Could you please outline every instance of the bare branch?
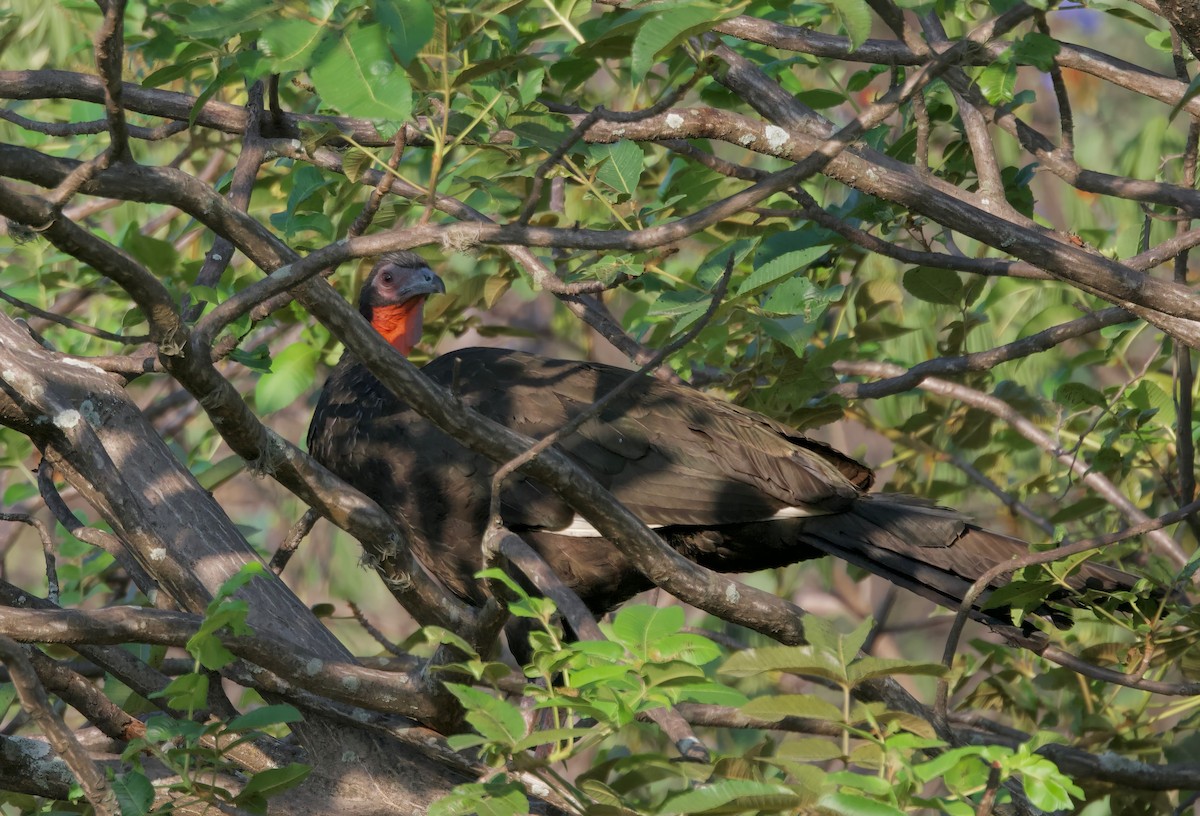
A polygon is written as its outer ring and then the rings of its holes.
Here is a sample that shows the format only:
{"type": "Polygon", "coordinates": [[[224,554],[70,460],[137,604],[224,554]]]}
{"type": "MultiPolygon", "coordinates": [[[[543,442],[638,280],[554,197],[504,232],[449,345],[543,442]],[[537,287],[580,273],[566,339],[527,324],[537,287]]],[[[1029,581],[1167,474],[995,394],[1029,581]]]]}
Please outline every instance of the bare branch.
{"type": "Polygon", "coordinates": [[[22,705],[34,720],[55,750],[71,769],[92,806],[100,816],[119,816],[120,809],[115,796],[103,772],[99,769],[71,731],[53,711],[45,692],[29,659],[27,649],[8,637],[0,636],[0,660],[6,665],[22,705]]]}

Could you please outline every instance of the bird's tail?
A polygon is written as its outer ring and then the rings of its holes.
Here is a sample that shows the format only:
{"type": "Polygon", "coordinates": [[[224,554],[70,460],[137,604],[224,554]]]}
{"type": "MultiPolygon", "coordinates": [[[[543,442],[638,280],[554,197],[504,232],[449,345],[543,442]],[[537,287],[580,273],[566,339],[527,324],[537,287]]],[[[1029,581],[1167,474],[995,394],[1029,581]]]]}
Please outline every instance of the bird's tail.
{"type": "MultiPolygon", "coordinates": [[[[687,556],[712,569],[727,572],[745,572],[778,567],[827,554],[845,560],[947,608],[957,609],[973,583],[994,567],[1030,553],[1032,547],[1023,540],[977,527],[958,512],[903,494],[865,494],[847,510],[834,514],[773,520],[727,529],[672,536],[672,543],[687,556]]],[[[1136,578],[1107,566],[1083,563],[1066,580],[1073,590],[1096,589],[1110,592],[1131,589],[1136,578]]],[[[1012,626],[1008,609],[986,609],[990,590],[983,592],[974,605],[971,616],[990,624],[1012,626]]],[[[1070,622],[1064,614],[1045,607],[1036,611],[1060,624],[1070,622]]],[[[1051,594],[1052,600],[1070,603],[1070,592],[1061,590],[1051,594]]],[[[991,583],[992,590],[1012,580],[1007,572],[991,583]]]]}
{"type": "MultiPolygon", "coordinates": [[[[899,494],[874,494],[863,497],[849,513],[808,519],[798,533],[803,544],[846,560],[945,607],[958,608],[972,584],[994,567],[1030,553],[1032,547],[1023,540],[977,527],[957,512],[899,494]]],[[[1137,578],[1115,568],[1083,562],[1066,580],[1073,590],[1095,589],[1110,592],[1131,589],[1137,578]]],[[[986,610],[988,590],[976,602],[973,616],[986,622],[1012,623],[1007,610],[986,610]]],[[[992,582],[992,589],[1008,583],[1013,575],[1006,573],[992,582]]],[[[1059,622],[1063,620],[1046,608],[1041,610],[1059,622]]],[[[1069,601],[1062,590],[1051,597],[1069,601]]]]}

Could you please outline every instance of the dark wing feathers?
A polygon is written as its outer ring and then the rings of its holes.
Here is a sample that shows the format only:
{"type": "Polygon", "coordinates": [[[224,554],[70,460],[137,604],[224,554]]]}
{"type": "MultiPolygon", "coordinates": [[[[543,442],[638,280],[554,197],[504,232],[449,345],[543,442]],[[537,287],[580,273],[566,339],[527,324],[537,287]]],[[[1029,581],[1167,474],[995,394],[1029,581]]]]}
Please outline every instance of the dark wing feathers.
{"type": "MultiPolygon", "coordinates": [[[[842,470],[868,484],[869,471],[821,445],[796,445],[794,433],[762,417],[694,391],[645,378],[559,445],[597,476],[629,508],[650,525],[706,525],[748,522],[768,518],[781,508],[801,506],[818,513],[843,511],[862,491],[842,470]]],[[[456,370],[460,398],[476,409],[531,437],[542,438],[619,384],[630,374],[619,369],[578,362],[549,360],[518,352],[489,349],[471,349],[443,356],[426,367],[425,374],[448,385],[456,370]]]]}
{"type": "MultiPolygon", "coordinates": [[[[1024,542],[970,525],[961,514],[906,496],[865,494],[873,478],[869,469],[837,451],[765,417],[688,389],[644,378],[559,445],[646,523],[660,528],[665,539],[680,552],[709,568],[732,572],[772,568],[824,554],[836,555],[942,604],[955,606],[973,581],[991,567],[1028,551],[1024,542]],[[797,507],[805,517],[778,519],[776,512],[797,507]]],[[[309,432],[309,448],[316,458],[411,526],[417,555],[460,596],[480,600],[473,575],[481,565],[480,538],[486,522],[494,464],[457,443],[399,401],[356,361],[344,356],[322,391],[309,432]]],[[[550,434],[629,376],[628,371],[587,363],[547,360],[512,350],[471,349],[443,355],[423,370],[482,414],[536,440],[550,434]]],[[[520,530],[595,612],[608,609],[650,585],[611,543],[599,538],[583,540],[555,533],[571,523],[576,513],[548,488],[518,477],[510,479],[501,497],[505,523],[520,530]]],[[[1118,571],[1083,566],[1078,581],[1110,588],[1130,586],[1133,579],[1118,571]]]]}

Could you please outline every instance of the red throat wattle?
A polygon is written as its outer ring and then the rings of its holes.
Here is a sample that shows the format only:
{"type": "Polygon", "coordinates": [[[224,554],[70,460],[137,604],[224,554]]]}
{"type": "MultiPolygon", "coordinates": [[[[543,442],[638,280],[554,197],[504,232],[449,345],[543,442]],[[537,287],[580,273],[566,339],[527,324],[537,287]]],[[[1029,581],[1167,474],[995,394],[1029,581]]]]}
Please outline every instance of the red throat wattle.
{"type": "Polygon", "coordinates": [[[406,356],[421,338],[423,327],[423,304],[426,297],[420,296],[407,301],[403,304],[373,307],[372,312],[371,324],[393,347],[406,356]]]}

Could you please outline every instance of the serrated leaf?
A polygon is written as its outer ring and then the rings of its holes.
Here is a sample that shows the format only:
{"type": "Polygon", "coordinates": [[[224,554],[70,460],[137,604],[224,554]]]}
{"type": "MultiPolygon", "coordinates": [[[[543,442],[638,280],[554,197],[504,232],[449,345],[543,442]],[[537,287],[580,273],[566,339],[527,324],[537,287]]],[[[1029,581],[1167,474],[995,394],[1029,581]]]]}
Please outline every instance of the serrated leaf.
{"type": "Polygon", "coordinates": [[[849,666],[848,673],[851,684],[856,685],[864,681],[880,677],[888,677],[896,675],[914,675],[939,676],[945,672],[945,667],[937,663],[907,661],[900,659],[893,659],[873,657],[866,657],[855,661],[849,666]]]}
{"type": "Polygon", "coordinates": [[[917,267],[907,271],[903,278],[903,285],[906,290],[919,299],[930,303],[946,305],[960,305],[963,295],[963,285],[958,273],[952,270],[928,267],[917,267]]]}
{"type": "Polygon", "coordinates": [[[905,816],[904,812],[886,803],[860,795],[851,793],[838,792],[825,794],[819,798],[817,805],[825,811],[842,816],[905,816]]]}
{"type": "Polygon", "coordinates": [[[248,799],[260,797],[265,798],[301,784],[307,777],[312,769],[309,765],[297,763],[291,763],[283,767],[272,768],[255,773],[234,799],[235,802],[240,803],[248,799]]]}
{"type": "Polygon", "coordinates": [[[870,8],[865,0],[828,0],[849,38],[852,51],[864,43],[870,35],[871,27],[871,17],[870,8]]]}
{"type": "Polygon", "coordinates": [[[1072,409],[1077,409],[1084,406],[1106,407],[1107,402],[1104,396],[1097,390],[1085,384],[1072,382],[1063,384],[1056,389],[1053,399],[1058,403],[1072,409]]]}
{"type": "Polygon", "coordinates": [[[683,660],[695,666],[702,666],[716,659],[721,656],[720,648],[709,639],[701,635],[689,633],[677,633],[658,639],[654,645],[653,655],[655,659],[666,660],[683,660]]]}
{"type": "Polygon", "coordinates": [[[623,140],[613,144],[595,145],[592,149],[592,154],[595,159],[602,162],[597,173],[597,179],[618,192],[622,197],[632,197],[638,186],[643,168],[644,154],[641,148],[632,142],[623,140]]]}
{"type": "Polygon", "coordinates": [[[274,19],[265,26],[259,41],[261,50],[269,59],[272,70],[279,73],[305,70],[328,30],[325,26],[317,25],[307,20],[292,18],[274,19]]]}
{"type": "Polygon", "coordinates": [[[190,638],[186,644],[187,651],[205,668],[214,671],[218,670],[228,665],[237,659],[235,655],[225,647],[215,635],[209,634],[197,634],[190,638]]]}
{"type": "Polygon", "coordinates": [[[719,672],[735,676],[747,676],[776,671],[821,677],[840,683],[845,680],[844,670],[830,654],[816,652],[808,646],[799,647],[781,646],[745,650],[734,655],[720,667],[719,672]]]}
{"type": "Polygon", "coordinates": [[[847,101],[846,95],[837,91],[818,88],[796,94],[796,99],[802,103],[816,110],[820,110],[837,106],[847,101]]]}
{"type": "Polygon", "coordinates": [[[638,604],[620,609],[610,626],[611,637],[628,648],[633,654],[644,658],[649,656],[657,641],[670,635],[677,634],[684,624],[684,613],[681,607],[671,606],[661,608],[638,604]]]}
{"type": "Polygon", "coordinates": [[[490,741],[502,744],[510,749],[525,737],[526,726],[525,721],[519,709],[510,703],[472,687],[454,683],[446,683],[446,688],[457,697],[467,711],[466,719],[481,735],[490,741]]]}
{"type": "Polygon", "coordinates": [[[204,489],[211,491],[243,471],[245,467],[245,460],[236,455],[231,455],[216,462],[195,475],[197,480],[204,489]]]}
{"type": "Polygon", "coordinates": [[[295,342],[273,357],[270,372],[260,377],[255,389],[255,403],[262,414],[268,414],[291,404],[312,389],[315,379],[316,365],[320,352],[314,347],[295,342]]]}
{"type": "Polygon", "coordinates": [[[1040,605],[1058,586],[1052,581],[1014,581],[991,592],[985,601],[979,606],[983,609],[990,609],[1008,606],[1018,609],[1026,609],[1040,605]]]}
{"type": "Polygon", "coordinates": [[[1043,71],[1049,71],[1053,67],[1054,59],[1060,49],[1060,43],[1051,37],[1040,32],[1035,31],[1026,33],[1012,46],[1013,58],[1020,63],[1032,65],[1043,71]]]}
{"type": "MultiPolygon", "coordinates": [[[[205,707],[207,703],[208,676],[203,674],[186,674],[176,678],[160,691],[150,694],[155,698],[165,698],[168,705],[181,711],[196,710],[205,707]]],[[[149,739],[150,730],[147,724],[147,738],[149,739]]],[[[159,720],[166,720],[170,718],[155,718],[159,720]]]]}
{"type": "Polygon", "coordinates": [[[726,779],[718,782],[693,789],[669,798],[656,813],[664,815],[677,814],[714,813],[718,808],[736,801],[739,805],[733,812],[749,810],[782,810],[796,807],[802,804],[801,796],[786,786],[752,780],[726,779]]]}
{"type": "Polygon", "coordinates": [[[805,694],[788,694],[757,697],[741,707],[741,711],[748,716],[771,721],[776,721],[790,716],[835,721],[842,720],[842,712],[838,707],[827,701],[813,695],[805,694]]]}
{"type": "Polygon", "coordinates": [[[294,706],[287,704],[275,704],[261,707],[241,715],[229,721],[226,725],[227,731],[240,731],[252,729],[259,729],[274,725],[287,724],[303,720],[303,716],[294,706]]]}
{"type": "Polygon", "coordinates": [[[645,19],[638,30],[632,46],[630,66],[634,83],[641,83],[660,55],[676,47],[690,37],[710,29],[724,17],[715,6],[703,5],[671,5],[666,10],[657,10],[645,19]]]}
{"type": "Polygon", "coordinates": [[[840,745],[832,739],[826,738],[812,737],[810,738],[788,738],[781,743],[776,750],[776,756],[785,760],[798,760],[808,762],[821,762],[843,757],[840,745]]]}
{"type": "Polygon", "coordinates": [[[120,807],[121,816],[146,816],[151,812],[154,798],[154,788],[149,779],[143,774],[137,771],[130,771],[118,775],[112,780],[111,785],[116,796],[120,807]]]}
{"type": "Polygon", "coordinates": [[[348,29],[343,37],[336,39],[330,46],[320,48],[314,56],[314,65],[310,72],[313,82],[324,102],[344,115],[391,123],[397,127],[410,117],[412,106],[412,88],[405,73],[392,57],[382,29],[376,25],[366,25],[348,29]]]}
{"type": "Polygon", "coordinates": [[[1004,62],[998,62],[984,68],[977,80],[978,85],[988,102],[994,105],[1001,105],[1012,101],[1016,80],[1016,69],[1012,63],[1004,62]]]}
{"type": "Polygon", "coordinates": [[[1106,498],[1095,496],[1089,496],[1068,503],[1050,517],[1050,521],[1055,524],[1061,524],[1087,517],[1103,511],[1112,505],[1106,498]]]}
{"type": "Polygon", "coordinates": [[[595,728],[557,728],[536,731],[519,741],[515,746],[515,750],[527,750],[544,744],[579,739],[598,733],[595,728]]]}
{"type": "Polygon", "coordinates": [[[188,38],[227,38],[237,36],[256,29],[272,20],[278,12],[276,4],[273,0],[226,0],[225,2],[203,5],[193,8],[187,20],[186,30],[188,38]]]}
{"type": "Polygon", "coordinates": [[[360,181],[364,173],[374,165],[374,155],[368,151],[353,146],[342,155],[342,169],[347,179],[353,182],[360,181]]]}
{"type": "Polygon", "coordinates": [[[433,9],[427,0],[376,0],[374,6],[377,19],[386,32],[387,40],[398,61],[403,64],[408,64],[416,57],[420,50],[434,35],[435,19],[433,9]]]}
{"type": "Polygon", "coordinates": [[[737,296],[752,294],[780,281],[824,256],[831,247],[827,244],[813,246],[809,244],[805,236],[800,233],[782,233],[771,237],[764,241],[755,255],[754,270],[751,275],[742,282],[737,291],[737,296]]]}

